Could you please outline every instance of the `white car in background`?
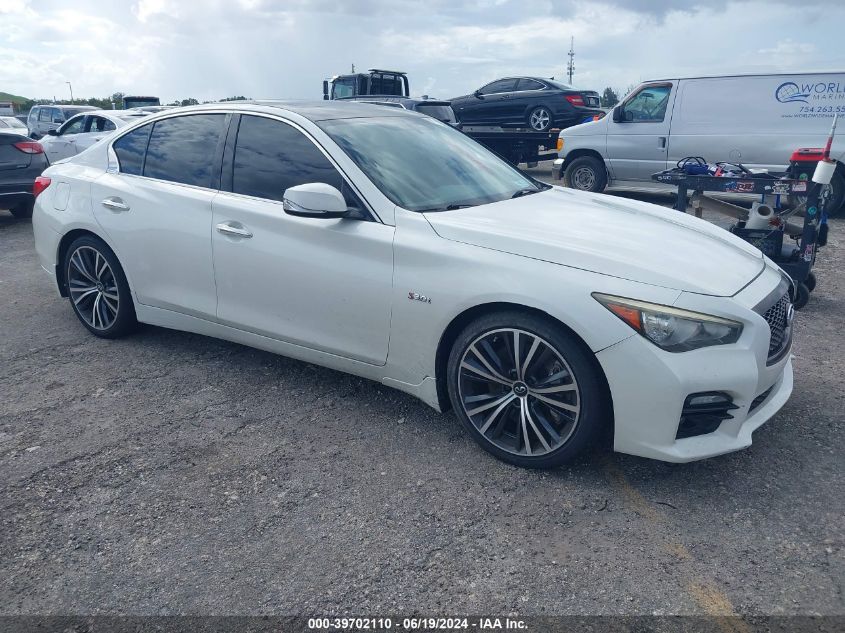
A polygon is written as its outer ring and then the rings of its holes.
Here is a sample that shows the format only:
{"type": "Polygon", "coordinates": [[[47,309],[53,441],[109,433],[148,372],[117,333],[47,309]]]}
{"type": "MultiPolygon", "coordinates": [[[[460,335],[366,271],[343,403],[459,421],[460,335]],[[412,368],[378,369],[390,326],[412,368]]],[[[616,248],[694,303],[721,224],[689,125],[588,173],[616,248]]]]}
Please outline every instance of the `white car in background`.
{"type": "Polygon", "coordinates": [[[80,113],[70,118],[56,130],[50,130],[39,141],[50,163],[73,156],[85,150],[104,138],[112,132],[148,115],[148,113],[132,111],[122,111],[97,110],[80,113]]]}
{"type": "Polygon", "coordinates": [[[26,125],[22,123],[19,119],[14,116],[0,116],[0,129],[6,129],[10,128],[18,130],[22,129],[27,130],[26,125]]]}
{"type": "Polygon", "coordinates": [[[364,103],[235,102],[174,109],[135,123],[71,160],[48,168],[37,182],[33,224],[38,258],[84,327],[97,337],[112,338],[128,334],[138,322],[219,337],[362,376],[415,395],[440,411],[452,407],[477,443],[496,457],[527,468],[562,464],[611,429],[616,451],[682,463],[748,447],[752,432],[781,409],[792,391],[790,281],[762,252],[728,232],[699,219],[650,204],[555,187],[533,180],[460,132],[426,115],[364,103]]]}

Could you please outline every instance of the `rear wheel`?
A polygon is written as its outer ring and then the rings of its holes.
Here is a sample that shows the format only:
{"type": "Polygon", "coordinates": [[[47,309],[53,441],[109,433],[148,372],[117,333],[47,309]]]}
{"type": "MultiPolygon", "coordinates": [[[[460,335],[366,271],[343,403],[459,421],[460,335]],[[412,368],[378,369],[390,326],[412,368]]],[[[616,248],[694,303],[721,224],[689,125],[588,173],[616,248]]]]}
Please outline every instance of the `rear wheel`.
{"type": "Polygon", "coordinates": [[[582,156],[574,159],[569,163],[564,172],[564,182],[566,186],[574,189],[598,193],[603,192],[607,184],[607,173],[603,162],[599,159],[593,156],[582,156]]]}
{"type": "Polygon", "coordinates": [[[528,124],[533,130],[543,132],[551,128],[553,122],[551,113],[546,107],[540,106],[531,110],[528,117],[528,124]]]}
{"type": "Polygon", "coordinates": [[[537,468],[556,467],[570,460],[593,442],[606,422],[606,395],[594,360],[580,342],[561,328],[542,318],[521,312],[501,312],[482,317],[468,325],[458,337],[450,353],[447,375],[450,398],[457,415],[479,445],[497,458],[522,467],[537,468]]]}
{"type": "Polygon", "coordinates": [[[116,256],[102,240],[92,236],[84,236],[75,240],[68,249],[64,261],[64,268],[70,302],[76,315],[85,327],[96,336],[104,338],[117,338],[131,332],[137,324],[130,290],[124,273],[116,256]]]}

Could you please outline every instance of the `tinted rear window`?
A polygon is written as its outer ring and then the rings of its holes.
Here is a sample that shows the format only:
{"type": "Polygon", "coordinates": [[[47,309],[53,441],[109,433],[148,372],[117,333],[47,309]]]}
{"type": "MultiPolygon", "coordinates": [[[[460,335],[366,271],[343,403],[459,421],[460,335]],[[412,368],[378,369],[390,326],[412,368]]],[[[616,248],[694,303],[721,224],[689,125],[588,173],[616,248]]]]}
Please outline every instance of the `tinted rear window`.
{"type": "Polygon", "coordinates": [[[267,118],[242,115],[235,148],[232,186],[233,192],[282,202],[284,191],[288,188],[301,184],[318,182],[332,185],[341,191],[350,206],[358,206],[357,201],[346,185],[343,178],[333,165],[308,137],[290,125],[267,118]]]}
{"type": "Polygon", "coordinates": [[[153,125],[149,124],[138,128],[121,137],[112,145],[119,162],[119,168],[122,173],[134,175],[141,175],[142,171],[144,155],[152,126],[153,125]]]}
{"type": "Polygon", "coordinates": [[[226,114],[197,114],[166,119],[155,122],[147,150],[143,173],[147,177],[209,188],[216,186],[213,176],[217,146],[223,133],[226,114]]]}
{"type": "Polygon", "coordinates": [[[450,123],[455,123],[456,121],[455,114],[451,106],[441,105],[433,105],[421,104],[416,107],[417,111],[421,113],[432,117],[438,120],[450,123]]]}

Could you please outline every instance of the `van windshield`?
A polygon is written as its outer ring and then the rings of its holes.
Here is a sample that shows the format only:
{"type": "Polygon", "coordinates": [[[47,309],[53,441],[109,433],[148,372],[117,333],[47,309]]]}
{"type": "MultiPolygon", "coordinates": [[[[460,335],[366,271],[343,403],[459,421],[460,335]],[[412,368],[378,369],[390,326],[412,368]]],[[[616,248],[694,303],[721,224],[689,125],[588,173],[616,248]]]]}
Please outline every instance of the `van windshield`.
{"type": "Polygon", "coordinates": [[[417,116],[383,117],[339,119],[317,122],[321,127],[393,203],[412,211],[443,211],[495,202],[548,189],[550,186],[531,179],[462,133],[429,117],[417,116]]]}

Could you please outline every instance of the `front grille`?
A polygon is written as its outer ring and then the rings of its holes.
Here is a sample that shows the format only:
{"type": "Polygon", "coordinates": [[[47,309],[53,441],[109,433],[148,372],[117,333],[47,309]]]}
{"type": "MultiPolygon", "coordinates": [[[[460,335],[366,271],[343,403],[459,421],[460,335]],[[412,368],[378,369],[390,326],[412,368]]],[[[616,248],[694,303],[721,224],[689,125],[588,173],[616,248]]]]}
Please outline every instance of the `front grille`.
{"type": "Polygon", "coordinates": [[[789,349],[792,336],[792,304],[788,293],[782,296],[780,300],[770,307],[763,315],[770,328],[771,333],[768,354],[767,364],[771,365],[781,359],[789,349]]]}
{"type": "Polygon", "coordinates": [[[685,400],[675,439],[680,439],[703,435],[716,431],[724,420],[732,418],[731,411],[738,408],[729,395],[721,392],[704,392],[689,395],[685,400]]]}
{"type": "Polygon", "coordinates": [[[751,403],[749,409],[749,414],[761,405],[768,397],[772,391],[774,387],[771,387],[766,390],[757,396],[751,403]]]}

